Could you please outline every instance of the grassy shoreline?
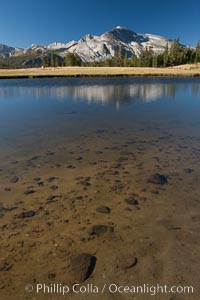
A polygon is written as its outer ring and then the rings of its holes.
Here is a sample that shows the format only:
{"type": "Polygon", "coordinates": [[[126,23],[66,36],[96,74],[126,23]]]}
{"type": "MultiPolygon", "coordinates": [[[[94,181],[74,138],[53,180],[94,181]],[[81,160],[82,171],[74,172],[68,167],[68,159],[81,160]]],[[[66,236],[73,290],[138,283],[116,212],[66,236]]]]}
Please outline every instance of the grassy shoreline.
{"type": "Polygon", "coordinates": [[[174,77],[200,77],[200,64],[195,65],[185,65],[173,67],[165,68],[156,68],[124,67],[66,67],[44,68],[20,69],[0,69],[0,79],[21,78],[32,78],[55,77],[121,77],[125,76],[129,77],[133,76],[154,76],[167,77],[165,76],[174,77]]]}

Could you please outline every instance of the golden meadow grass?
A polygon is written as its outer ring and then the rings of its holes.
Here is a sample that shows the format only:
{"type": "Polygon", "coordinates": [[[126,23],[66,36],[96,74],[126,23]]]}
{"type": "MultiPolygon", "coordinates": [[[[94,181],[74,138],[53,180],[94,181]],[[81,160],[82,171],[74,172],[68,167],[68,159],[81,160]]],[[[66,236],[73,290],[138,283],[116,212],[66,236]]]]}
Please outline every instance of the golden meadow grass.
{"type": "Polygon", "coordinates": [[[104,76],[189,76],[191,77],[200,76],[200,64],[195,64],[191,65],[185,65],[173,67],[165,68],[151,68],[129,67],[67,67],[45,68],[18,69],[5,69],[7,70],[1,69],[0,72],[0,78],[20,78],[20,77],[24,78],[45,77],[52,77],[56,76],[65,77],[104,76]]]}

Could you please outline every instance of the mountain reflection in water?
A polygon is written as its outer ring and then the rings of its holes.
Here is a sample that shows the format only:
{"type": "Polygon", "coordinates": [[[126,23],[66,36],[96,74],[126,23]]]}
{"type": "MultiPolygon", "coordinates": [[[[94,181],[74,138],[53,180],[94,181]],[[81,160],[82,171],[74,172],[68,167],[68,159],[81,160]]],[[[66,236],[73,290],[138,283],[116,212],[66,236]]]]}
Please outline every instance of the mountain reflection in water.
{"type": "Polygon", "coordinates": [[[111,104],[118,108],[124,104],[132,102],[141,101],[145,103],[153,102],[166,97],[168,99],[174,99],[177,93],[181,91],[188,92],[192,95],[196,95],[199,94],[200,83],[196,81],[191,84],[189,84],[182,79],[173,79],[170,83],[170,79],[155,79],[150,82],[149,78],[140,79],[142,78],[120,78],[120,80],[116,80],[114,85],[109,77],[106,81],[100,78],[99,80],[91,78],[88,80],[85,78],[81,79],[61,78],[63,79],[56,78],[51,79],[29,79],[29,81],[25,80],[20,80],[21,84],[19,86],[19,81],[6,81],[6,85],[0,84],[0,99],[7,98],[7,97],[12,98],[29,96],[33,96],[36,98],[43,98],[48,99],[49,97],[64,101],[69,99],[76,102],[83,101],[89,104],[96,103],[104,105],[107,104],[111,104]]]}

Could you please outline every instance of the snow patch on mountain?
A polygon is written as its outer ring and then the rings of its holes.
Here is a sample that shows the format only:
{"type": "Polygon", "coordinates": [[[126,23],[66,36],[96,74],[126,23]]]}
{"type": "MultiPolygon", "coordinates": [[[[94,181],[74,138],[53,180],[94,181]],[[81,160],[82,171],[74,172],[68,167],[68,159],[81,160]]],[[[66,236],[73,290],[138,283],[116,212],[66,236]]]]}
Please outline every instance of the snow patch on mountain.
{"type": "Polygon", "coordinates": [[[94,61],[99,61],[114,57],[119,49],[121,49],[123,55],[127,55],[128,58],[134,55],[138,57],[146,48],[151,49],[154,53],[158,54],[164,51],[167,42],[170,48],[172,42],[171,40],[161,36],[150,34],[139,34],[131,30],[125,28],[121,26],[118,26],[113,29],[104,33],[100,36],[97,36],[89,34],[86,35],[82,38],[68,50],[79,55],[83,61],[87,62],[94,61]]]}
{"type": "Polygon", "coordinates": [[[99,61],[114,57],[120,48],[122,55],[127,55],[127,57],[138,56],[147,48],[152,50],[156,54],[162,53],[164,50],[167,43],[168,43],[169,49],[173,40],[164,37],[152,34],[143,34],[137,33],[131,30],[121,26],[117,26],[111,30],[106,32],[99,36],[90,34],[87,34],[78,41],[73,40],[67,43],[54,42],[48,45],[43,45],[33,44],[29,47],[24,49],[19,49],[3,45],[0,45],[0,55],[4,53],[11,55],[17,55],[30,54],[36,52],[40,54],[44,54],[53,51],[59,55],[64,57],[66,54],[66,52],[76,53],[84,62],[99,61]]]}

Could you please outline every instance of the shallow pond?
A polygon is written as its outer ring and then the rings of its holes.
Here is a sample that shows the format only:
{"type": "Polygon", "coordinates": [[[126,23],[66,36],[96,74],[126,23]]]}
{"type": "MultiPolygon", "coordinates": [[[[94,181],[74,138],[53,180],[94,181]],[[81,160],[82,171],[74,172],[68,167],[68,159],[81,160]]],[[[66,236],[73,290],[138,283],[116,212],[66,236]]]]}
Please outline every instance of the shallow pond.
{"type": "MultiPolygon", "coordinates": [[[[6,271],[0,279],[0,286],[5,298],[18,293],[18,299],[24,299],[24,283],[47,282],[58,282],[78,280],[73,270],[72,256],[85,252],[96,256],[97,262],[92,275],[87,282],[102,285],[106,280],[127,284],[144,282],[172,284],[183,282],[198,287],[199,265],[199,225],[200,216],[199,212],[200,144],[200,82],[198,78],[139,78],[67,78],[8,80],[0,80],[0,164],[1,198],[0,202],[1,246],[0,254],[7,267],[3,266],[0,271],[6,271]],[[166,183],[156,184],[149,180],[155,174],[165,175],[166,183]],[[132,267],[127,266],[127,262],[136,259],[137,264],[132,267]]],[[[111,299],[108,293],[104,299],[111,299]]]]}

